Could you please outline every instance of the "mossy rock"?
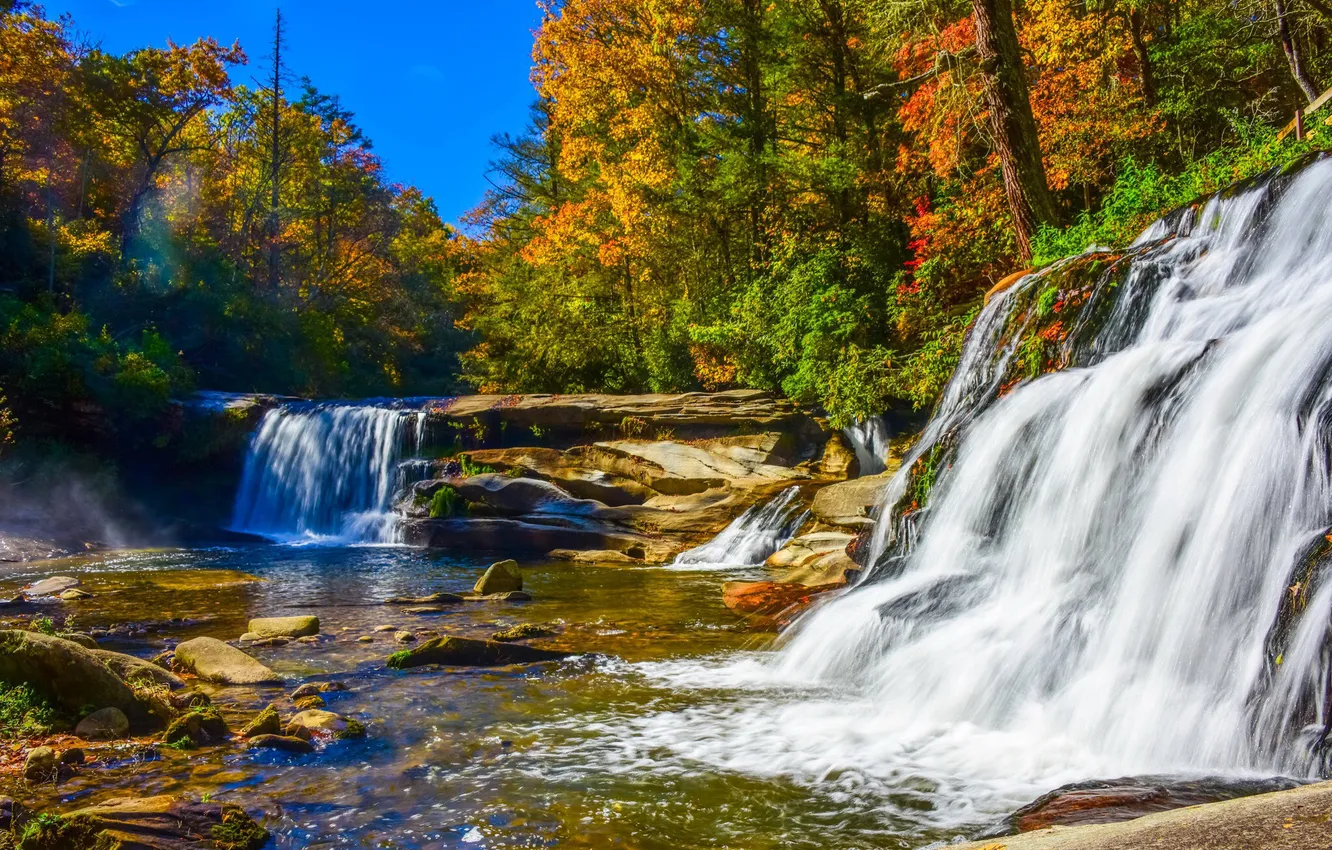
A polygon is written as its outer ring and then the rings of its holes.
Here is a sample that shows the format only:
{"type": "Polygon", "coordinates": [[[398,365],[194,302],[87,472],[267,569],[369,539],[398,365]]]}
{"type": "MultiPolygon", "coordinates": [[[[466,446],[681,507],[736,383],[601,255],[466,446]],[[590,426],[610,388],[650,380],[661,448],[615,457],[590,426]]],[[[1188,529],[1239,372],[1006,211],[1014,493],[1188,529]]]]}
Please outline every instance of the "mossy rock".
{"type": "Polygon", "coordinates": [[[439,664],[449,666],[501,666],[559,660],[568,657],[570,653],[533,647],[524,645],[449,636],[434,639],[415,648],[392,654],[387,661],[388,666],[395,669],[405,669],[430,664],[439,664]]]}
{"type": "Polygon", "coordinates": [[[279,714],[274,706],[270,705],[262,710],[257,717],[240,730],[239,737],[245,739],[251,739],[263,735],[280,735],[283,727],[279,714]]]}
{"type": "Polygon", "coordinates": [[[559,631],[553,627],[542,624],[527,623],[514,626],[508,629],[495,632],[490,639],[500,642],[511,642],[537,638],[550,637],[555,636],[559,631]]]}
{"type": "Polygon", "coordinates": [[[166,796],[143,798],[118,798],[61,816],[43,815],[30,821],[19,838],[17,850],[116,850],[149,847],[160,850],[259,850],[268,841],[269,833],[237,805],[185,801],[166,796]]]}
{"type": "Polygon", "coordinates": [[[115,707],[124,712],[135,729],[160,729],[161,719],[153,715],[154,706],[147,702],[94,652],[68,640],[33,632],[9,630],[0,632],[0,681],[28,685],[51,700],[60,709],[74,716],[82,715],[86,706],[115,707]]]}
{"type": "Polygon", "coordinates": [[[220,712],[212,706],[205,706],[196,708],[174,720],[167,729],[163,739],[165,744],[176,746],[204,746],[224,743],[230,736],[230,731],[220,712]]]}

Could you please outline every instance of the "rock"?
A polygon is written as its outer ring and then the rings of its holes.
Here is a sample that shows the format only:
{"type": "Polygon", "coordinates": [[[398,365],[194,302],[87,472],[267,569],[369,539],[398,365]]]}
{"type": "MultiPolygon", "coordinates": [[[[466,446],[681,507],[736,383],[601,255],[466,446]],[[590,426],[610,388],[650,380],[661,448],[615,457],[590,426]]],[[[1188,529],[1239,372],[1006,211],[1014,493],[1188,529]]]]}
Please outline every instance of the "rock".
{"type": "Polygon", "coordinates": [[[85,751],[81,748],[77,747],[73,747],[62,751],[59,755],[58,761],[61,766],[72,767],[76,767],[83,764],[86,759],[85,751]]]}
{"type": "Polygon", "coordinates": [[[158,728],[160,722],[150,714],[150,706],[141,701],[130,686],[101,660],[96,652],[64,639],[32,632],[10,630],[0,632],[0,680],[27,683],[50,698],[68,713],[78,715],[89,705],[119,708],[129,719],[133,727],[158,728]]]}
{"type": "Polygon", "coordinates": [[[488,473],[454,481],[452,485],[463,499],[471,503],[484,505],[495,513],[504,516],[521,516],[541,514],[582,517],[613,521],[624,519],[626,515],[621,511],[594,500],[576,498],[550,482],[529,478],[516,478],[505,475],[488,473]]]}
{"type": "Polygon", "coordinates": [[[310,742],[299,737],[265,733],[250,738],[248,745],[250,749],[277,749],[285,752],[302,754],[313,752],[314,748],[310,742]]]}
{"type": "Polygon", "coordinates": [[[318,616],[302,615],[301,616],[273,617],[251,619],[248,624],[248,633],[256,635],[260,638],[271,638],[275,637],[296,638],[319,634],[320,630],[320,622],[318,616]]]}
{"type": "Polygon", "coordinates": [[[842,588],[843,584],[812,586],[765,581],[761,582],[728,582],[723,585],[723,600],[726,607],[737,613],[769,618],[779,625],[788,624],[820,595],[842,588]]]}
{"type": "Polygon", "coordinates": [[[782,582],[803,584],[812,586],[842,582],[848,570],[854,570],[858,567],[846,554],[846,547],[855,539],[854,535],[842,532],[817,532],[794,538],[766,560],[765,565],[771,568],[784,568],[788,571],[780,578],[782,582]]]}
{"type": "Polygon", "coordinates": [[[249,723],[240,731],[239,736],[243,739],[251,739],[258,736],[266,735],[279,736],[284,726],[275,707],[271,705],[266,707],[249,723]]]}
{"type": "Polygon", "coordinates": [[[129,731],[129,719],[120,709],[113,707],[107,707],[93,712],[79,721],[75,728],[75,734],[82,738],[90,740],[106,740],[126,737],[129,731]]]}
{"type": "Polygon", "coordinates": [[[25,760],[23,770],[23,777],[27,782],[42,783],[54,781],[58,773],[58,762],[55,751],[51,747],[39,746],[30,751],[25,760]]]}
{"type": "Polygon", "coordinates": [[[0,796],[0,832],[20,832],[27,819],[27,810],[12,798],[7,796],[0,796]]]}
{"type": "Polygon", "coordinates": [[[327,705],[326,701],[318,694],[315,694],[298,698],[293,700],[294,707],[299,711],[323,708],[327,705]]]}
{"type": "Polygon", "coordinates": [[[621,564],[642,565],[644,557],[642,547],[630,547],[640,554],[636,557],[625,552],[610,550],[590,550],[584,551],[565,549],[557,549],[546,553],[549,559],[584,564],[621,564]]]}
{"type": "Polygon", "coordinates": [[[613,508],[641,504],[656,494],[653,490],[630,478],[583,466],[581,455],[548,448],[514,448],[475,451],[466,453],[467,457],[478,465],[488,466],[505,473],[517,473],[523,477],[539,479],[556,485],[576,498],[597,501],[613,508]]]}
{"type": "Polygon", "coordinates": [[[830,434],[817,468],[820,477],[838,480],[856,479],[860,473],[860,464],[854,450],[847,442],[842,433],[836,431],[830,434]]]}
{"type": "Polygon", "coordinates": [[[204,746],[224,743],[230,736],[230,730],[220,712],[211,706],[194,708],[172,722],[165,733],[163,740],[165,744],[178,744],[187,743],[194,746],[204,746]]]}
{"type": "Polygon", "coordinates": [[[495,632],[490,639],[495,641],[508,642],[555,636],[559,631],[552,627],[540,624],[527,623],[514,626],[508,629],[495,632]]]}
{"type": "Polygon", "coordinates": [[[400,643],[408,643],[416,641],[417,637],[414,633],[410,631],[403,630],[395,633],[394,638],[395,642],[400,643]]]}
{"type": "Polygon", "coordinates": [[[30,597],[57,596],[64,591],[79,586],[82,582],[76,578],[65,576],[56,576],[40,580],[23,588],[23,593],[30,597]]]}
{"type": "Polygon", "coordinates": [[[389,624],[383,624],[374,627],[371,631],[378,632],[394,632],[399,630],[397,626],[389,624]]]}
{"type": "Polygon", "coordinates": [[[329,682],[308,682],[298,687],[292,694],[292,699],[297,699],[309,696],[325,693],[347,691],[346,685],[340,682],[331,681],[329,682]]]}
{"type": "Polygon", "coordinates": [[[94,649],[91,654],[108,667],[131,686],[146,684],[163,685],[175,691],[184,688],[185,682],[172,673],[156,664],[127,654],[101,649],[94,649]]]}
{"type": "Polygon", "coordinates": [[[387,600],[385,604],[416,605],[430,605],[459,604],[465,601],[463,597],[455,594],[439,592],[430,595],[417,597],[393,597],[387,600]]]}
{"type": "Polygon", "coordinates": [[[310,734],[330,736],[340,739],[364,737],[366,733],[365,727],[356,720],[325,710],[313,709],[300,712],[290,720],[289,728],[294,727],[307,730],[310,734]]]}
{"type": "Polygon", "coordinates": [[[357,642],[366,643],[373,642],[373,637],[366,635],[357,637],[357,642]]]}
{"type": "Polygon", "coordinates": [[[86,649],[95,650],[99,647],[98,642],[89,635],[75,632],[61,632],[56,637],[76,643],[86,649]]]}
{"type": "Polygon", "coordinates": [[[252,657],[229,645],[213,638],[199,637],[178,644],[175,650],[175,660],[178,665],[202,679],[219,684],[232,685],[277,685],[282,683],[281,677],[252,657]]]}
{"type": "Polygon", "coordinates": [[[402,609],[404,613],[415,615],[429,615],[447,613],[450,609],[434,606],[418,606],[416,607],[410,607],[402,609]]]}
{"type": "Polygon", "coordinates": [[[252,641],[253,646],[258,647],[281,647],[290,643],[291,639],[284,637],[259,637],[252,641]]]}
{"type": "Polygon", "coordinates": [[[528,593],[524,591],[510,591],[485,595],[473,596],[472,599],[476,601],[509,602],[520,602],[531,601],[533,597],[528,593]]]}
{"type": "Polygon", "coordinates": [[[554,549],[624,549],[635,545],[650,546],[656,545],[653,539],[628,529],[619,524],[586,519],[535,514],[523,519],[499,517],[473,517],[445,519],[411,519],[401,524],[403,540],[408,545],[468,552],[497,552],[538,556],[554,549]]]}
{"type": "Polygon", "coordinates": [[[516,561],[512,560],[506,560],[492,564],[476,583],[473,589],[474,594],[482,596],[523,590],[523,580],[521,572],[516,561]]]}
{"type": "Polygon", "coordinates": [[[965,844],[948,844],[948,850],[1093,850],[1305,850],[1328,847],[1328,824],[1332,819],[1332,781],[1292,789],[1161,812],[1122,822],[1043,829],[997,840],[992,838],[965,844]]]}
{"type": "Polygon", "coordinates": [[[188,802],[167,796],[116,798],[60,816],[32,821],[20,846],[64,850],[108,850],[115,848],[133,850],[261,850],[270,835],[238,806],[208,802],[188,802]]]}
{"type": "Polygon", "coordinates": [[[447,636],[433,639],[418,647],[393,654],[388,660],[388,666],[395,669],[405,669],[430,664],[438,664],[450,666],[501,666],[558,660],[569,657],[570,653],[533,647],[525,645],[447,636]]]}
{"type": "Polygon", "coordinates": [[[810,508],[812,514],[819,522],[853,529],[857,529],[874,524],[869,514],[877,505],[879,499],[892,477],[892,473],[883,473],[878,475],[868,476],[830,485],[821,489],[816,493],[810,508]]]}
{"type": "Polygon", "coordinates": [[[29,601],[27,597],[24,593],[20,592],[13,597],[9,598],[0,598],[0,608],[13,607],[17,607],[23,605],[29,601]]]}
{"type": "Polygon", "coordinates": [[[58,596],[63,601],[77,601],[87,599],[94,598],[94,594],[88,592],[77,588],[70,588],[59,593],[58,596]]]}
{"type": "Polygon", "coordinates": [[[196,692],[180,693],[181,692],[172,693],[170,697],[170,703],[173,708],[178,711],[183,711],[198,707],[211,705],[211,701],[207,694],[195,691],[196,692]]]}
{"type": "Polygon", "coordinates": [[[792,482],[808,478],[806,474],[778,463],[784,459],[780,448],[785,436],[775,432],[733,437],[688,443],[665,440],[624,440],[596,443],[577,452],[587,465],[637,481],[660,494],[671,495],[690,495],[711,489],[729,487],[744,481],[792,482]]]}

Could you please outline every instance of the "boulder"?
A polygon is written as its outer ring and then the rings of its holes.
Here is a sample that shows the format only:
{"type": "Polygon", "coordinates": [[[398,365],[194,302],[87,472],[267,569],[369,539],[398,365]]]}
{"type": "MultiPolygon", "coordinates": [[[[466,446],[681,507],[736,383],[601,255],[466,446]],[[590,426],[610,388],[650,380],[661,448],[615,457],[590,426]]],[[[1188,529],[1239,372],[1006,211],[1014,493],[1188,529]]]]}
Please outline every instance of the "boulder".
{"type": "Polygon", "coordinates": [[[93,649],[90,653],[130,685],[145,684],[152,684],[164,686],[174,690],[179,690],[185,686],[185,682],[173,673],[153,663],[127,654],[101,649],[93,649]]]}
{"type": "Polygon", "coordinates": [[[858,529],[874,524],[869,514],[877,506],[879,499],[893,476],[889,472],[828,485],[817,492],[811,505],[811,513],[819,522],[851,529],[858,529]]]}
{"type": "Polygon", "coordinates": [[[310,742],[300,737],[266,733],[257,735],[249,739],[248,745],[250,749],[275,749],[290,753],[301,754],[313,752],[314,748],[310,742]]]}
{"type": "Polygon", "coordinates": [[[452,482],[458,494],[469,502],[483,504],[500,515],[521,516],[532,514],[550,514],[585,517],[611,521],[623,519],[624,513],[597,501],[576,498],[554,484],[532,478],[515,478],[499,474],[483,474],[452,482]]]}
{"type": "Polygon", "coordinates": [[[249,723],[240,731],[239,736],[243,739],[250,739],[263,735],[280,735],[283,727],[280,717],[275,707],[271,705],[266,707],[249,723]]]}
{"type": "Polygon", "coordinates": [[[195,708],[179,717],[169,725],[163,739],[166,744],[182,744],[187,743],[194,746],[204,746],[221,744],[230,738],[230,730],[220,712],[211,706],[204,706],[195,708]]]}
{"type": "Polygon", "coordinates": [[[214,638],[200,637],[178,644],[175,650],[175,661],[180,667],[206,681],[227,685],[281,685],[283,680],[276,673],[249,655],[214,638]]]}
{"type": "Polygon", "coordinates": [[[120,709],[113,707],[107,707],[93,712],[79,721],[75,728],[75,734],[82,738],[90,740],[106,740],[126,737],[129,731],[129,719],[120,709]]]}
{"type": "Polygon", "coordinates": [[[825,445],[823,454],[817,466],[819,477],[837,480],[856,479],[860,473],[860,464],[854,449],[849,445],[841,432],[833,432],[825,445]]]}
{"type": "Polygon", "coordinates": [[[167,796],[116,798],[60,816],[33,820],[20,846],[66,850],[102,850],[107,847],[132,850],[261,850],[270,835],[237,805],[206,802],[190,802],[167,796]]]}
{"type": "Polygon", "coordinates": [[[653,490],[630,478],[583,466],[579,455],[548,448],[513,448],[473,451],[466,454],[473,463],[494,468],[505,473],[516,472],[524,477],[540,479],[555,484],[576,498],[594,500],[613,508],[642,503],[656,494],[653,490]]]}
{"type": "Polygon", "coordinates": [[[31,750],[24,761],[23,772],[23,777],[27,782],[40,783],[55,781],[58,773],[58,759],[53,748],[45,746],[40,746],[31,750]]]}
{"type": "Polygon", "coordinates": [[[771,568],[787,570],[780,581],[814,586],[835,583],[844,581],[848,570],[856,570],[857,566],[846,554],[847,545],[855,539],[853,535],[843,532],[816,532],[794,538],[766,560],[765,565],[771,568]]]}
{"type": "Polygon", "coordinates": [[[299,711],[314,709],[324,708],[327,704],[323,698],[317,694],[311,695],[293,699],[293,705],[299,711]]]}
{"type": "Polygon", "coordinates": [[[356,720],[322,709],[308,709],[300,712],[291,719],[287,729],[302,729],[314,735],[330,736],[339,739],[364,737],[366,733],[365,727],[356,720]]]}
{"type": "Polygon", "coordinates": [[[69,588],[59,593],[58,596],[62,601],[77,601],[87,599],[94,598],[94,594],[88,592],[77,588],[69,588]]]}
{"type": "Polygon", "coordinates": [[[474,594],[483,596],[514,591],[521,591],[523,587],[523,580],[521,571],[516,561],[512,560],[506,560],[492,564],[475,584],[473,590],[474,594]]]}
{"type": "Polygon", "coordinates": [[[430,664],[439,664],[449,666],[502,666],[559,660],[569,657],[570,653],[533,647],[526,645],[448,636],[433,639],[415,648],[396,653],[389,657],[388,666],[395,669],[405,669],[430,664]]]}
{"type": "Polygon", "coordinates": [[[402,630],[395,632],[394,637],[395,642],[403,644],[417,641],[417,636],[413,632],[405,630],[402,630]]]}
{"type": "Polygon", "coordinates": [[[257,639],[277,637],[296,638],[319,634],[320,630],[320,622],[317,616],[302,615],[298,616],[257,618],[249,620],[247,632],[257,635],[257,639]]]}
{"type": "Polygon", "coordinates": [[[328,682],[308,682],[295,689],[292,694],[292,699],[298,699],[303,697],[325,693],[347,691],[346,685],[340,682],[334,681],[328,682]]]}
{"type": "Polygon", "coordinates": [[[96,639],[90,635],[76,632],[61,632],[56,636],[62,639],[70,641],[78,644],[86,649],[97,650],[99,645],[96,639]]]}
{"type": "Polygon", "coordinates": [[[843,588],[843,583],[818,586],[763,581],[759,582],[728,582],[723,585],[723,601],[727,608],[741,614],[769,618],[781,625],[788,624],[815,600],[820,595],[843,588]]]}
{"type": "Polygon", "coordinates": [[[81,581],[76,578],[65,576],[55,576],[40,580],[23,588],[23,593],[30,597],[57,596],[62,592],[80,585],[81,581]]]}
{"type": "Polygon", "coordinates": [[[602,442],[576,450],[587,465],[634,480],[658,493],[668,495],[687,495],[730,486],[735,482],[748,480],[791,481],[808,478],[807,474],[773,462],[779,459],[775,451],[781,440],[780,434],[762,434],[689,443],[671,441],[625,440],[602,442]]]}
{"type": "Polygon", "coordinates": [[[64,710],[77,715],[89,705],[118,708],[129,718],[132,725],[157,729],[159,723],[129,685],[102,661],[96,653],[68,640],[38,633],[11,630],[0,632],[0,681],[27,683],[50,698],[64,710]]]}

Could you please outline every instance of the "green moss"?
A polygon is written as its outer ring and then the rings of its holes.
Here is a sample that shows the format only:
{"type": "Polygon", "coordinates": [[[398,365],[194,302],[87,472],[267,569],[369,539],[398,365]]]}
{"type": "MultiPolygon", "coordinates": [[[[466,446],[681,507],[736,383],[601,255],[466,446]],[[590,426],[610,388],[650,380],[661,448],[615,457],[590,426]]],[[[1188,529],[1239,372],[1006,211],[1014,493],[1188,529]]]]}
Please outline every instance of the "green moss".
{"type": "Polygon", "coordinates": [[[402,669],[411,654],[410,650],[404,650],[393,653],[387,658],[387,666],[394,669],[402,669]]]}
{"type": "Polygon", "coordinates": [[[430,503],[429,516],[433,519],[445,519],[466,514],[466,504],[453,487],[445,485],[434,493],[430,503]]]}
{"type": "Polygon", "coordinates": [[[16,845],[17,850],[115,850],[115,844],[110,838],[100,835],[100,830],[78,818],[69,819],[49,814],[40,814],[28,823],[23,830],[16,845]]]}
{"type": "Polygon", "coordinates": [[[340,731],[334,733],[334,738],[339,740],[356,739],[360,739],[366,737],[367,733],[366,727],[358,721],[350,718],[346,718],[346,728],[340,731]]]}
{"type": "Polygon", "coordinates": [[[269,835],[267,831],[250,817],[245,811],[235,806],[223,806],[222,823],[212,826],[211,837],[218,850],[258,850],[268,841],[269,835]]]}
{"type": "Polygon", "coordinates": [[[9,685],[0,683],[0,739],[32,738],[47,735],[59,724],[59,714],[51,704],[27,684],[9,685]]]}

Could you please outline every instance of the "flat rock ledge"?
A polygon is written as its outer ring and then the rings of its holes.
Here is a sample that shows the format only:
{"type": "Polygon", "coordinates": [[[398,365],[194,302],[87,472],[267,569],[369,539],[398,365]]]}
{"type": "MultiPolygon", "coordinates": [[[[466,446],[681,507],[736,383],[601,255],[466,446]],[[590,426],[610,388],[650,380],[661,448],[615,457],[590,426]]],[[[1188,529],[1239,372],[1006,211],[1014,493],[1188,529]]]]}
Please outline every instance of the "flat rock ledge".
{"type": "Polygon", "coordinates": [[[1325,782],[1294,789],[1156,813],[1132,820],[1114,823],[1043,829],[1018,835],[949,846],[949,850],[1309,850],[1332,847],[1332,782],[1325,782]]]}

